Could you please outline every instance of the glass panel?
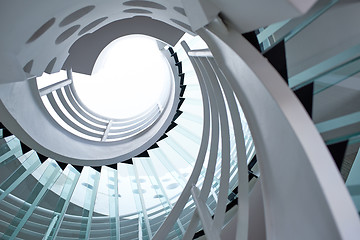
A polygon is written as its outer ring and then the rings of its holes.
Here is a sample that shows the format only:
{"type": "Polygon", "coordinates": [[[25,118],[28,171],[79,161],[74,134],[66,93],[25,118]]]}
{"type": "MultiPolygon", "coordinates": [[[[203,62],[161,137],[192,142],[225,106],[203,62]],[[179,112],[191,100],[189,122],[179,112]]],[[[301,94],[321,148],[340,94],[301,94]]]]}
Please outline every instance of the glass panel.
{"type": "Polygon", "coordinates": [[[108,187],[109,205],[110,229],[110,239],[119,240],[120,238],[120,226],[119,217],[118,186],[118,174],[116,170],[115,169],[107,168],[103,167],[103,169],[107,169],[107,185],[108,187]]]}
{"type": "MultiPolygon", "coordinates": [[[[167,170],[167,172],[165,169],[164,173],[169,172],[171,175],[168,174],[160,175],[164,177],[163,182],[165,179],[165,182],[170,182],[166,189],[174,189],[178,187],[179,186],[184,187],[186,183],[184,176],[181,174],[180,170],[181,168],[185,168],[189,165],[187,163],[183,161],[176,163],[177,161],[170,161],[168,160],[172,157],[171,156],[167,157],[161,149],[161,147],[156,149],[155,149],[149,153],[154,165],[158,166],[160,164],[159,163],[164,166],[167,170]],[[178,183],[172,183],[171,180],[173,179],[178,183]],[[178,168],[174,165],[177,164],[178,168]]],[[[161,142],[157,143],[160,147],[161,142]]],[[[180,191],[179,189],[177,192],[180,191]]]]}
{"type": "MultiPolygon", "coordinates": [[[[191,195],[188,202],[185,206],[179,218],[184,227],[184,229],[187,229],[192,217],[193,213],[195,209],[195,205],[193,201],[191,195]]],[[[202,228],[201,224],[198,224],[197,230],[199,230],[202,228]]]]}
{"type": "Polygon", "coordinates": [[[23,154],[22,153],[20,142],[17,138],[13,136],[10,136],[3,139],[1,139],[0,144],[1,142],[0,151],[0,166],[6,164],[9,160],[13,160],[15,158],[11,158],[12,156],[19,157],[23,154]]]}
{"type": "Polygon", "coordinates": [[[175,131],[175,132],[187,137],[188,138],[192,140],[196,145],[200,145],[202,133],[202,125],[189,121],[185,119],[178,118],[176,122],[178,125],[171,131],[175,131]]]}
{"type": "Polygon", "coordinates": [[[329,85],[334,85],[330,83],[335,81],[331,79],[333,78],[341,79],[345,77],[347,78],[353,75],[358,71],[356,66],[359,62],[360,56],[360,45],[356,45],[312,67],[289,78],[289,87],[296,89],[300,88],[306,85],[319,79],[319,83],[323,82],[325,77],[332,78],[325,82],[330,81],[329,85]],[[341,74],[337,77],[336,74],[341,74]]]}
{"type": "Polygon", "coordinates": [[[6,180],[1,183],[0,188],[3,191],[0,196],[0,201],[1,201],[25,179],[41,165],[41,163],[37,155],[34,151],[30,151],[23,157],[27,159],[23,162],[23,164],[18,167],[6,180]]]}
{"type": "Polygon", "coordinates": [[[358,212],[360,212],[360,149],[357,154],[354,162],[351,168],[350,172],[346,181],[346,185],[352,198],[354,203],[356,207],[358,212]]]}
{"type": "Polygon", "coordinates": [[[169,206],[166,204],[162,205],[165,199],[163,194],[160,189],[162,186],[157,183],[149,173],[149,169],[145,168],[150,166],[143,167],[143,164],[151,162],[151,158],[135,158],[133,159],[139,178],[139,185],[141,186],[143,199],[144,201],[145,209],[147,209],[147,213],[151,230],[151,232],[156,232],[160,225],[166,214],[165,214],[168,210],[169,206]]]}
{"type": "MultiPolygon", "coordinates": [[[[334,85],[324,85],[324,88],[313,97],[313,120],[326,143],[329,144],[338,142],[350,139],[360,133],[360,123],[359,119],[360,115],[360,102],[355,100],[359,98],[359,90],[356,86],[359,79],[359,74],[348,78],[346,76],[343,81],[334,85]]],[[[347,65],[355,70],[356,66],[347,65]]],[[[338,75],[341,79],[344,76],[338,75]]],[[[316,81],[314,86],[316,91],[316,81]]],[[[330,81],[333,78],[329,77],[330,81]]]]}
{"type": "MultiPolygon", "coordinates": [[[[196,123],[202,126],[203,122],[203,117],[201,116],[197,116],[192,114],[188,112],[183,112],[181,115],[181,119],[184,120],[186,119],[188,121],[192,121],[190,122],[196,123]]],[[[180,119],[179,117],[178,119],[180,119]]]]}
{"type": "Polygon", "coordinates": [[[69,205],[70,201],[70,199],[73,193],[80,176],[80,174],[75,168],[68,164],[63,173],[66,177],[65,181],[64,181],[62,190],[57,203],[55,209],[53,216],[53,219],[56,219],[52,227],[50,225],[49,228],[49,238],[47,239],[56,239],[57,234],[64,217],[66,211],[69,205]]]}
{"type": "Polygon", "coordinates": [[[118,183],[119,181],[118,194],[120,195],[119,200],[119,215],[122,216],[131,216],[137,214],[137,209],[135,201],[134,201],[132,184],[130,175],[128,170],[129,164],[124,164],[120,163],[117,170],[118,172],[118,183]]]}
{"type": "Polygon", "coordinates": [[[137,239],[139,232],[138,233],[139,221],[138,212],[135,199],[136,195],[138,197],[133,191],[133,183],[129,174],[128,168],[130,167],[129,164],[125,164],[120,163],[117,164],[118,180],[119,207],[120,223],[120,239],[137,239]]]}
{"type": "Polygon", "coordinates": [[[129,177],[130,175],[131,185],[133,190],[133,194],[136,205],[137,210],[139,214],[139,219],[141,219],[141,221],[139,221],[139,227],[142,231],[139,231],[139,237],[142,236],[142,239],[151,239],[152,235],[152,234],[147,213],[144,203],[143,196],[143,188],[142,190],[139,182],[139,178],[135,167],[136,166],[130,165],[128,167],[129,177]]]}
{"type": "Polygon", "coordinates": [[[166,239],[177,239],[181,240],[182,238],[182,233],[179,227],[178,223],[175,223],[172,229],[168,235],[166,239]]]}
{"type": "Polygon", "coordinates": [[[348,145],[358,143],[360,142],[360,132],[358,132],[350,134],[335,138],[331,139],[325,141],[326,144],[329,145],[341,142],[348,140],[348,145]]]}
{"type": "Polygon", "coordinates": [[[196,74],[195,71],[190,71],[188,72],[183,72],[185,73],[184,82],[185,85],[198,84],[198,79],[196,74]]]}
{"type": "Polygon", "coordinates": [[[260,29],[260,33],[258,35],[258,40],[262,48],[262,52],[273,46],[277,44],[278,42],[283,40],[288,41],[303,29],[320,16],[336,3],[339,0],[332,0],[330,1],[319,1],[305,14],[299,17],[281,22],[273,24],[264,29],[260,29]]]}
{"type": "MultiPolygon", "coordinates": [[[[192,156],[186,151],[184,149],[181,145],[179,145],[174,141],[173,141],[171,137],[168,137],[160,143],[159,143],[169,159],[173,159],[172,163],[173,162],[177,164],[177,163],[181,163],[185,161],[188,165],[178,166],[176,166],[180,171],[186,182],[190,176],[195,160],[193,156],[192,156]]],[[[205,162],[202,168],[199,182],[201,182],[205,176],[207,167],[207,160],[208,158],[206,156],[205,162]]],[[[214,180],[215,182],[219,182],[219,180],[215,175],[214,180]]]]}
{"type": "Polygon", "coordinates": [[[194,144],[194,143],[185,137],[179,134],[175,135],[174,137],[172,132],[167,133],[168,137],[163,141],[165,141],[176,151],[182,156],[184,155],[188,159],[194,161],[197,157],[198,151],[199,149],[199,145],[194,144]]]}
{"type": "Polygon", "coordinates": [[[110,216],[111,212],[109,207],[111,195],[114,194],[114,182],[109,183],[110,172],[109,174],[110,167],[103,166],[101,169],[100,176],[96,198],[94,206],[94,213],[102,214],[107,217],[98,218],[94,216],[91,224],[90,239],[95,238],[103,237],[110,238],[111,230],[111,223],[110,225],[111,220],[110,216]],[[109,194],[109,192],[110,191],[113,193],[109,194]]]}
{"type": "Polygon", "coordinates": [[[90,235],[90,231],[91,227],[92,219],[97,192],[100,178],[100,173],[92,168],[90,167],[84,167],[81,174],[82,176],[84,173],[84,178],[83,178],[81,183],[83,188],[82,193],[84,197],[84,201],[82,205],[83,207],[82,217],[80,231],[79,235],[79,239],[88,239],[90,235]]]}
{"type": "Polygon", "coordinates": [[[188,59],[184,59],[182,62],[182,72],[186,74],[186,73],[193,72],[194,72],[194,69],[189,59],[187,58],[188,59]]]}
{"type": "Polygon", "coordinates": [[[360,122],[360,112],[357,112],[350,114],[333,119],[316,124],[316,126],[319,132],[322,133],[346,126],[360,122]]]}
{"type": "Polygon", "coordinates": [[[337,84],[353,76],[358,74],[360,72],[360,68],[359,66],[360,62],[360,58],[359,56],[356,60],[352,60],[338,67],[329,73],[324,75],[320,77],[315,80],[314,89],[314,94],[320,93],[321,92],[332,86],[337,84]]]}
{"type": "Polygon", "coordinates": [[[4,234],[2,239],[11,239],[15,238],[22,228],[37,206],[40,201],[48,190],[54,183],[61,173],[61,170],[54,160],[48,159],[49,163],[46,169],[32,191],[30,195],[25,202],[22,207],[18,212],[11,222],[8,228],[4,234]]]}
{"type": "MultiPolygon", "coordinates": [[[[286,21],[279,22],[272,24],[265,28],[259,29],[259,33],[257,35],[258,40],[260,44],[265,44],[265,42],[269,42],[269,38],[276,32],[289,22],[291,20],[284,20],[286,21]]],[[[266,50],[267,47],[264,46],[264,50],[266,50]]],[[[269,45],[268,47],[270,47],[269,45]]]]}

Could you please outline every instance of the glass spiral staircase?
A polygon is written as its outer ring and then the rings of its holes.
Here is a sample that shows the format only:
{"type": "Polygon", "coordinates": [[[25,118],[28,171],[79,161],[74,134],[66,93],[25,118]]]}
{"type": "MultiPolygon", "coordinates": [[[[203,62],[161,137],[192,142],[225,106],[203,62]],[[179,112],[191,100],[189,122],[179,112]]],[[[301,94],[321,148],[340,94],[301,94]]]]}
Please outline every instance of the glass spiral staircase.
{"type": "MultiPolygon", "coordinates": [[[[174,48],[169,47],[168,51],[174,59],[181,81],[181,95],[176,116],[170,130],[147,151],[123,163],[114,164],[110,166],[94,167],[66,164],[43,156],[30,149],[3,127],[1,150],[1,165],[8,175],[1,175],[1,226],[6,229],[2,239],[75,239],[146,239],[151,239],[173,207],[190,176],[200,147],[203,117],[201,93],[196,74],[190,61],[180,43],[185,40],[194,48],[203,48],[207,45],[198,37],[193,37],[186,34],[174,48]],[[23,191],[24,187],[31,191],[23,191]]],[[[167,238],[181,238],[190,222],[195,205],[191,198],[167,238]]],[[[228,192],[229,196],[229,210],[236,200],[237,174],[236,148],[234,142],[234,132],[230,132],[232,143],[231,178],[228,192]]],[[[207,202],[209,211],[214,215],[221,174],[221,153],[219,151],[210,196],[207,202]]],[[[242,114],[242,118],[246,140],[248,163],[254,158],[255,151],[245,118],[242,114]]],[[[204,164],[197,186],[201,186],[204,180],[206,169],[204,164]]],[[[257,168],[252,166],[252,176],[258,177],[257,168]]],[[[202,230],[200,225],[196,231],[202,230]]]]}
{"type": "MultiPolygon", "coordinates": [[[[0,227],[3,239],[147,239],[154,238],[175,206],[192,174],[201,147],[204,124],[204,104],[199,83],[199,75],[203,76],[212,65],[206,62],[213,63],[213,57],[208,47],[199,36],[193,37],[186,34],[175,46],[168,49],[175,62],[181,81],[180,86],[182,91],[177,109],[177,114],[166,133],[149,149],[126,162],[103,166],[90,166],[82,167],[47,158],[30,149],[3,126],[0,130],[0,164],[2,171],[0,178],[0,227]]],[[[320,1],[306,14],[300,17],[273,24],[244,35],[276,69],[299,99],[309,114],[331,153],[357,207],[360,213],[360,202],[357,187],[360,183],[357,168],[359,164],[360,128],[359,106],[353,100],[358,94],[358,89],[353,89],[354,83],[359,76],[359,66],[360,48],[358,44],[348,46],[310,66],[306,66],[299,70],[292,61],[296,56],[291,55],[291,47],[311,34],[306,31],[317,26],[317,20],[336,10],[339,1],[333,1],[320,1]]],[[[200,206],[191,195],[166,235],[166,239],[182,239],[189,236],[202,237],[207,230],[202,223],[191,226],[193,214],[200,206]]],[[[225,225],[233,219],[238,197],[238,169],[235,127],[229,120],[230,160],[229,183],[227,190],[225,225]]],[[[219,150],[214,153],[207,149],[205,155],[216,154],[214,172],[205,206],[213,219],[216,214],[222,174],[222,146],[218,143],[219,150]]],[[[242,111],[239,111],[244,137],[249,185],[250,190],[260,176],[259,170],[256,160],[255,149],[247,122],[242,111]]],[[[194,189],[201,188],[204,184],[209,164],[205,159],[194,189]]],[[[231,109],[226,105],[226,114],[231,119],[231,109]]],[[[236,106],[240,109],[240,105],[237,101],[236,106]]],[[[216,72],[220,77],[222,72],[216,72]]]]}

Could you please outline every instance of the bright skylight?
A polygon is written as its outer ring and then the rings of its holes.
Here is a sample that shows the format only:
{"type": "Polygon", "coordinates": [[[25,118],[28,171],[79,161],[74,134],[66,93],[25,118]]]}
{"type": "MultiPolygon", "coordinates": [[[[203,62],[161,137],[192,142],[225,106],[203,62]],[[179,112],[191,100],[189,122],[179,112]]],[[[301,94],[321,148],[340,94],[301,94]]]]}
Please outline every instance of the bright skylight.
{"type": "Polygon", "coordinates": [[[81,74],[73,73],[74,85],[79,96],[82,101],[88,108],[101,115],[113,118],[126,118],[138,115],[158,103],[161,97],[170,90],[169,88],[171,72],[167,60],[160,51],[155,39],[141,35],[131,35],[112,41],[101,53],[96,62],[91,76],[81,74]]]}

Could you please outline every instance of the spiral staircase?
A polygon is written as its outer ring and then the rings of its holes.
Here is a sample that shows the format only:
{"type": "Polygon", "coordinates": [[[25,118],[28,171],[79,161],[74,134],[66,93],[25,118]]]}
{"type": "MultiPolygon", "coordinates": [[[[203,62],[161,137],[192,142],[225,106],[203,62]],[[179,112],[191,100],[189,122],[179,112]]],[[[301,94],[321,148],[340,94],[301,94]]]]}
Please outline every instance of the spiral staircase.
{"type": "Polygon", "coordinates": [[[359,166],[359,118],[358,90],[360,32],[356,29],[358,2],[326,0],[312,1],[245,1],[237,5],[230,1],[132,1],[96,1],[73,3],[23,2],[5,3],[0,12],[2,39],[0,94],[0,227],[1,239],[191,239],[195,238],[218,239],[357,239],[360,231],[359,166]],[[88,107],[77,94],[73,83],[76,73],[91,75],[96,59],[103,48],[115,39],[132,34],[141,34],[153,37],[167,61],[171,73],[168,90],[157,103],[141,114],[129,119],[117,119],[102,116],[88,107]],[[66,78],[40,86],[39,79],[45,73],[54,75],[66,71],[66,78]]]}

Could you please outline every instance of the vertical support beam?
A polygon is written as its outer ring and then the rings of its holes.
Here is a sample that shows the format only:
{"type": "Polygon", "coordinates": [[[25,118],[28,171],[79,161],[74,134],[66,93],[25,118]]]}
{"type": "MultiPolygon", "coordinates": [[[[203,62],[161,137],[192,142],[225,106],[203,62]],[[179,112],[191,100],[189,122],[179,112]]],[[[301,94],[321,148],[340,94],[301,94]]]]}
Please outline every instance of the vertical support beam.
{"type": "Polygon", "coordinates": [[[107,138],[110,130],[112,126],[113,120],[109,120],[109,121],[106,128],[104,132],[104,134],[101,140],[102,141],[106,141],[107,138]]]}
{"type": "Polygon", "coordinates": [[[114,185],[115,191],[115,197],[114,201],[115,207],[115,217],[116,235],[116,240],[120,240],[120,228],[119,211],[119,201],[118,184],[118,171],[116,170],[114,170],[114,177],[115,181],[114,185]]]}
{"type": "Polygon", "coordinates": [[[100,179],[100,173],[92,168],[91,167],[84,167],[82,174],[85,174],[85,172],[88,174],[88,183],[89,185],[93,184],[92,189],[88,189],[86,193],[84,205],[84,208],[82,217],[83,217],[82,221],[79,235],[79,239],[89,239],[92,219],[94,208],[97,192],[100,179]],[[87,168],[87,171],[83,171],[87,168]],[[90,210],[85,210],[88,209],[90,210]]]}
{"type": "Polygon", "coordinates": [[[109,187],[108,190],[109,207],[110,229],[110,239],[113,240],[120,240],[120,230],[119,213],[118,192],[118,173],[116,169],[105,167],[103,167],[102,170],[107,178],[107,183],[109,187]],[[113,189],[109,186],[113,185],[113,189]]]}
{"type": "Polygon", "coordinates": [[[47,240],[49,236],[51,231],[52,231],[54,226],[58,219],[58,215],[55,215],[52,220],[51,223],[50,223],[48,228],[43,238],[43,240],[47,240]]]}
{"type": "Polygon", "coordinates": [[[56,239],[58,233],[68,207],[70,202],[71,197],[77,184],[80,174],[73,166],[69,165],[68,164],[64,171],[67,175],[67,177],[65,181],[64,186],[60,195],[59,198],[57,205],[55,209],[54,216],[58,216],[56,223],[49,234],[49,240],[53,240],[56,239]]]}
{"type": "Polygon", "coordinates": [[[139,239],[142,239],[143,235],[142,230],[142,222],[143,214],[140,197],[139,194],[135,194],[141,190],[138,189],[137,182],[134,171],[134,165],[127,165],[128,173],[129,176],[131,180],[130,183],[132,189],[134,194],[133,195],[136,207],[138,213],[139,221],[139,239]]]}
{"type": "Polygon", "coordinates": [[[145,223],[147,229],[148,235],[149,238],[152,239],[152,234],[148,217],[147,212],[143,195],[142,189],[140,184],[139,177],[136,165],[136,161],[134,161],[133,170],[134,168],[135,177],[138,191],[140,199],[141,206],[144,217],[145,223]]]}
{"type": "Polygon", "coordinates": [[[95,202],[100,179],[100,174],[98,174],[98,178],[95,180],[94,189],[92,193],[90,205],[89,214],[87,222],[86,231],[85,239],[88,240],[90,236],[90,232],[91,228],[92,218],[94,210],[95,202]]]}
{"type": "Polygon", "coordinates": [[[142,240],[143,239],[142,228],[142,213],[139,213],[138,216],[138,236],[139,240],[142,240]]]}

